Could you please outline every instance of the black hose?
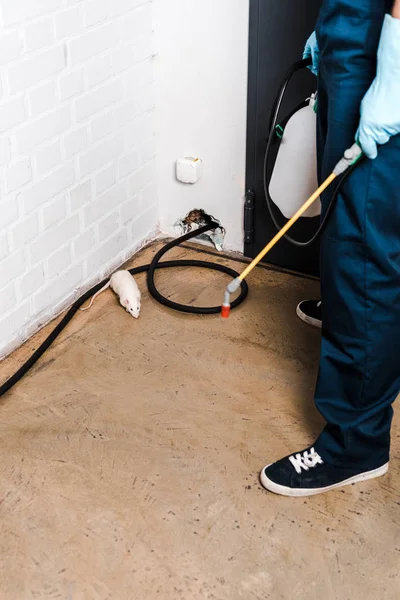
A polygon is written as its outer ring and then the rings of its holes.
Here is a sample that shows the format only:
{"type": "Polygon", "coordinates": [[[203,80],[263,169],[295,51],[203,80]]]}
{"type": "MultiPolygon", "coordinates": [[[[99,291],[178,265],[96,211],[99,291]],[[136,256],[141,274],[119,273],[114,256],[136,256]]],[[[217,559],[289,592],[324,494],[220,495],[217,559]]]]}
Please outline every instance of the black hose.
{"type": "MultiPolygon", "coordinates": [[[[264,157],[263,176],[264,193],[269,213],[272,221],[277,230],[280,231],[285,224],[279,222],[275,213],[277,209],[269,193],[269,188],[268,173],[271,161],[272,151],[274,144],[277,140],[276,131],[280,111],[287,88],[294,74],[300,70],[311,65],[311,59],[305,59],[295,63],[290,69],[278,91],[271,113],[270,128],[264,157]]],[[[283,237],[293,245],[303,248],[312,245],[319,237],[326,226],[343,185],[347,179],[357,167],[363,158],[353,165],[340,177],[334,190],[328,205],[321,220],[318,228],[313,236],[308,240],[303,242],[292,238],[287,232],[283,237]]],[[[285,124],[298,109],[304,106],[303,102],[292,114],[287,117],[283,123],[285,124]]]]}
{"type": "MultiPolygon", "coordinates": [[[[163,305],[175,310],[191,314],[219,314],[222,306],[210,307],[193,307],[174,302],[165,297],[157,290],[155,282],[155,273],[158,269],[182,267],[197,267],[215,270],[228,275],[233,278],[239,277],[239,273],[226,266],[206,261],[190,260],[178,260],[159,262],[168,251],[191,239],[203,234],[220,226],[216,223],[211,223],[166,244],[154,257],[151,263],[128,270],[132,275],[147,272],[147,282],[149,291],[153,298],[163,305]]],[[[80,297],[71,307],[63,318],[46,339],[25,363],[7,380],[0,387],[0,397],[10,390],[38,361],[67,325],[82,305],[106,284],[108,279],[97,284],[80,297]]],[[[239,296],[232,302],[231,307],[236,308],[245,300],[248,294],[248,285],[244,280],[241,284],[241,290],[239,296]]]]}

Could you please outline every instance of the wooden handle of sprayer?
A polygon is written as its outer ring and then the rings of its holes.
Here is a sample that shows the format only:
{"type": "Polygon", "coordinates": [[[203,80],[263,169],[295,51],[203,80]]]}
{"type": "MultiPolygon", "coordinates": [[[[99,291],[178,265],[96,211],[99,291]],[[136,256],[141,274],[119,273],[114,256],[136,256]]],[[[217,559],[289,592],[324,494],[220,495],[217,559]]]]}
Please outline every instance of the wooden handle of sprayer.
{"type": "Polygon", "coordinates": [[[337,176],[333,172],[318,189],[303,205],[295,214],[267,245],[242,273],[239,278],[242,282],[267,254],[309,208],[321,195],[330,184],[336,179],[337,176]]]}

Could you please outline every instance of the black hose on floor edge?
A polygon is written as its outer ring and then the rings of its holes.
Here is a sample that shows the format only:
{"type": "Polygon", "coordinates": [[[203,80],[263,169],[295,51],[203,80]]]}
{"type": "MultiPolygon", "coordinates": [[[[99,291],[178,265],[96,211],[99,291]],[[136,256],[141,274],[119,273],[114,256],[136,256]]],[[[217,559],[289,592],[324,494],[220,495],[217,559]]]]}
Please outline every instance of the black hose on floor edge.
{"type": "MultiPolygon", "coordinates": [[[[215,270],[235,278],[240,275],[234,270],[223,265],[206,261],[192,260],[178,260],[159,262],[166,253],[173,248],[185,242],[220,226],[216,223],[211,223],[195,231],[186,234],[177,239],[170,242],[157,252],[151,263],[130,269],[129,272],[134,275],[147,271],[147,283],[149,292],[154,299],[168,308],[191,314],[217,314],[221,312],[221,306],[211,307],[194,307],[173,302],[161,294],[157,289],[155,282],[155,273],[157,269],[184,267],[196,267],[215,270]]],[[[33,367],[71,320],[82,305],[107,283],[108,278],[94,286],[84,294],[74,303],[60,322],[28,360],[4,383],[0,387],[0,397],[10,390],[33,367]]],[[[248,285],[244,280],[241,284],[241,290],[239,295],[231,304],[232,309],[238,307],[246,298],[248,294],[248,285]]]]}

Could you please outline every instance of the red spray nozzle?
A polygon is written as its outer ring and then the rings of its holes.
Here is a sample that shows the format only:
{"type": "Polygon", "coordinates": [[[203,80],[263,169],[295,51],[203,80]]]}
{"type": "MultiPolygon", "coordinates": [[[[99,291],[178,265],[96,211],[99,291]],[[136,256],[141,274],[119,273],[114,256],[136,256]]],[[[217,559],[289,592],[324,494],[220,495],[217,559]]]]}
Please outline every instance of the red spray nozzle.
{"type": "Polygon", "coordinates": [[[223,304],[221,308],[221,316],[223,319],[227,319],[228,318],[230,314],[231,308],[230,304],[227,305],[223,304]]]}
{"type": "Polygon", "coordinates": [[[241,285],[241,280],[238,276],[236,279],[232,280],[230,284],[227,287],[224,297],[224,301],[221,308],[221,317],[226,319],[230,316],[231,307],[230,296],[238,290],[241,285]]]}

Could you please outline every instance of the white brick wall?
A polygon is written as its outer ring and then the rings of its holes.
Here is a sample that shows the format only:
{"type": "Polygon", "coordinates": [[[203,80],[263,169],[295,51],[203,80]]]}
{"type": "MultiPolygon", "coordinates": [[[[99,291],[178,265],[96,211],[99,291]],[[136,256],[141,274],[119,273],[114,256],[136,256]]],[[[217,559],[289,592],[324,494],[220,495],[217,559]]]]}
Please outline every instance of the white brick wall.
{"type": "Polygon", "coordinates": [[[0,357],[15,347],[97,281],[128,258],[142,242],[156,231],[158,214],[154,162],[154,118],[152,0],[0,0],[0,357]]]}

